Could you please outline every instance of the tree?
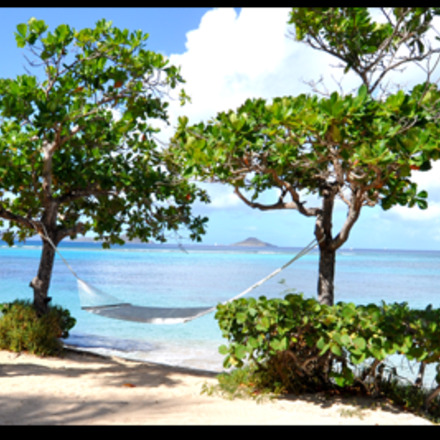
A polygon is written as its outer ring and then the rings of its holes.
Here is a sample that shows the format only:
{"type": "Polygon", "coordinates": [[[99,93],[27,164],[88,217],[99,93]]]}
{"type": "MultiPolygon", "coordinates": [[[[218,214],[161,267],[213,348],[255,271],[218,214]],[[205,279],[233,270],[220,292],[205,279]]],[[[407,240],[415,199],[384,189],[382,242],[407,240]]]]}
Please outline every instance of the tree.
{"type": "Polygon", "coordinates": [[[19,47],[26,47],[34,58],[29,61],[30,67],[38,69],[39,75],[23,74],[14,79],[0,79],[0,223],[3,240],[11,244],[17,239],[22,241],[38,232],[44,238],[38,273],[31,283],[34,293],[34,304],[40,315],[48,311],[48,293],[55,255],[55,248],[63,239],[92,231],[105,247],[124,243],[124,238],[165,241],[167,230],[177,231],[181,227],[188,228],[191,239],[200,240],[206,219],[192,215],[191,204],[197,199],[207,201],[206,194],[183,178],[174,164],[165,160],[155,139],[154,120],[168,120],[164,95],[183,81],[178,69],[159,54],[145,49],[148,34],[117,29],[105,20],[98,21],[94,29],[86,28],[78,31],[62,24],[50,33],[44,21],[32,19],[17,26],[16,40],[19,47]]]}
{"type": "MultiPolygon", "coordinates": [[[[189,126],[187,118],[182,117],[169,149],[170,156],[186,165],[186,172],[203,180],[222,182],[233,186],[235,192],[242,201],[252,208],[263,210],[293,209],[305,216],[315,218],[315,235],[320,249],[318,299],[322,304],[333,304],[336,252],[346,241],[363,208],[380,204],[386,210],[396,204],[427,208],[427,191],[419,191],[415,182],[411,180],[412,169],[428,170],[431,161],[439,158],[439,130],[437,122],[439,111],[439,91],[435,85],[428,82],[416,86],[407,93],[401,90],[381,100],[373,97],[371,88],[364,82],[355,95],[340,96],[336,91],[329,97],[319,98],[315,95],[302,94],[296,97],[280,97],[268,102],[262,99],[248,100],[235,111],[222,112],[206,123],[189,126]],[[333,219],[334,203],[338,198],[347,205],[346,220],[338,233],[333,232],[333,219]],[[272,204],[259,203],[258,197],[268,189],[278,189],[276,198],[272,204]],[[317,197],[320,204],[309,206],[307,196],[317,197]]],[[[314,19],[319,16],[319,11],[309,12],[314,19]]],[[[340,36],[341,43],[349,47],[349,43],[340,36]]],[[[376,50],[382,44],[378,40],[376,50]]]]}

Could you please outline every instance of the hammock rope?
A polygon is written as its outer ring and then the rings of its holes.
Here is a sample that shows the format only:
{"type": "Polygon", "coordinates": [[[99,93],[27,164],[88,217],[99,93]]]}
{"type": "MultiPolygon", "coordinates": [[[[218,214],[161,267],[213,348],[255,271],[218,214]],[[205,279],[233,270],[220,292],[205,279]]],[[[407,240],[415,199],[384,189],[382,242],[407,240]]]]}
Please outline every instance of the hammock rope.
{"type": "MultiPolygon", "coordinates": [[[[92,286],[79,277],[48,236],[45,230],[45,234],[39,235],[50,244],[76,279],[81,303],[81,308],[86,311],[109,318],[138,322],[156,324],[172,324],[188,322],[212,312],[217,309],[217,305],[206,307],[160,307],[138,306],[123,302],[119,299],[92,286]],[[82,305],[86,303],[91,305],[82,305]]],[[[286,263],[259,281],[255,283],[237,295],[220,304],[226,304],[242,297],[246,295],[277,275],[300,258],[314,249],[320,243],[315,239],[286,263]]]]}

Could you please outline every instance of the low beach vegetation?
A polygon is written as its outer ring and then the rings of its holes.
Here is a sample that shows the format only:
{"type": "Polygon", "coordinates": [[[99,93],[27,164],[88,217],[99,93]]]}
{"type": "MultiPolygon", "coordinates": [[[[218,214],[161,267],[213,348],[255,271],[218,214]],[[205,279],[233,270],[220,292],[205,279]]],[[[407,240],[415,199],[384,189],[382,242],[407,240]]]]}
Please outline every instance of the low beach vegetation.
{"type": "Polygon", "coordinates": [[[16,352],[20,352],[25,351],[40,356],[48,356],[59,355],[63,349],[62,339],[67,338],[70,330],[74,327],[76,320],[71,315],[69,311],[59,306],[53,306],[48,313],[40,317],[32,303],[28,301],[18,300],[11,303],[0,305],[0,349],[16,352]]]}
{"type": "Polygon", "coordinates": [[[358,305],[340,302],[333,306],[323,305],[313,298],[305,299],[302,294],[288,293],[282,298],[269,299],[265,297],[241,299],[219,306],[216,315],[221,330],[228,343],[220,347],[220,353],[225,354],[224,367],[232,370],[219,376],[219,388],[236,396],[242,395],[257,396],[270,393],[277,395],[324,392],[332,394],[354,394],[387,399],[405,408],[440,420],[440,402],[438,398],[440,391],[440,334],[438,330],[440,311],[429,306],[424,309],[413,309],[404,303],[358,305]],[[392,360],[397,356],[408,364],[415,373],[413,379],[405,377],[393,365],[392,360]],[[427,377],[426,372],[433,370],[433,377],[427,377]]]}

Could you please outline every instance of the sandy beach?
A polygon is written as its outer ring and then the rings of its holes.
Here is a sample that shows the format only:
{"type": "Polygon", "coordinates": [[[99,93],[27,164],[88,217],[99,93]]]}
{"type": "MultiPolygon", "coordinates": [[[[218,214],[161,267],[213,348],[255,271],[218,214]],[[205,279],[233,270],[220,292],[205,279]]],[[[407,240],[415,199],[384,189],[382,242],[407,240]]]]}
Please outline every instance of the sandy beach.
{"type": "Polygon", "coordinates": [[[399,411],[392,407],[373,409],[369,400],[345,400],[320,398],[316,396],[270,400],[262,402],[250,400],[230,400],[201,393],[203,386],[216,383],[214,373],[99,356],[68,350],[62,358],[41,358],[24,353],[18,354],[0,350],[0,425],[227,425],[432,425],[429,421],[409,413],[399,411]]]}

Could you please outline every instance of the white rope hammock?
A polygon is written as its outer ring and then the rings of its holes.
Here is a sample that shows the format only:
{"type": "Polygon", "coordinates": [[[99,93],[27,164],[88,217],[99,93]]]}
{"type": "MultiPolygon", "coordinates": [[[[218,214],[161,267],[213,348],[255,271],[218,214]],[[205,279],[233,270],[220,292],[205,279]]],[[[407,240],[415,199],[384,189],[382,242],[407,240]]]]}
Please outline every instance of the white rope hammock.
{"type": "MultiPolygon", "coordinates": [[[[203,316],[216,310],[217,306],[201,307],[160,307],[138,306],[127,303],[92,286],[80,278],[61,254],[48,236],[40,234],[42,238],[49,242],[76,279],[81,303],[81,308],[86,311],[108,318],[144,323],[159,324],[174,324],[187,322],[203,316]]],[[[318,244],[317,240],[313,240],[312,242],[299,252],[289,261],[274,271],[239,294],[221,304],[226,304],[235,300],[247,294],[278,274],[297,260],[315,248],[318,244]]]]}

